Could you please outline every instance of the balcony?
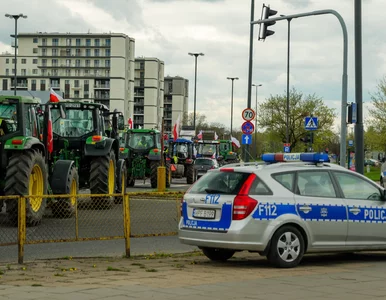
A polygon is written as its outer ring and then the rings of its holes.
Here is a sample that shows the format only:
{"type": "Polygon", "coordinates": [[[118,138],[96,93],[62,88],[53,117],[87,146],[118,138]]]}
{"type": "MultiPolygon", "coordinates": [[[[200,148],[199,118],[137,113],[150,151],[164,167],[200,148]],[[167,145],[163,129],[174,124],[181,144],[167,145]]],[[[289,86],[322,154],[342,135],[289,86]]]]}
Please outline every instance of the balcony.
{"type": "MultiPolygon", "coordinates": [[[[26,82],[20,82],[22,83],[18,82],[16,88],[19,89],[27,89],[28,87],[28,83],[26,82]]],[[[14,83],[12,83],[11,86],[11,88],[14,88],[14,83]]]]}
{"type": "Polygon", "coordinates": [[[112,44],[108,44],[102,43],[99,45],[79,45],[75,44],[67,45],[59,45],[59,43],[55,43],[51,44],[45,43],[47,44],[38,45],[38,47],[46,47],[51,48],[49,47],[62,48],[110,48],[112,44]]]}
{"type": "Polygon", "coordinates": [[[144,93],[140,93],[136,92],[135,94],[134,92],[134,97],[144,97],[144,93]]]}
{"type": "Polygon", "coordinates": [[[134,106],[143,106],[144,105],[144,101],[137,101],[139,102],[134,102],[134,106]]]}
{"type": "Polygon", "coordinates": [[[102,94],[96,93],[94,98],[97,99],[106,99],[106,100],[110,99],[110,94],[102,94]]]}
{"type": "Polygon", "coordinates": [[[143,115],[144,114],[144,110],[134,110],[134,115],[143,115]]]}
{"type": "Polygon", "coordinates": [[[110,89],[110,84],[95,84],[94,87],[96,89],[110,89]]]}

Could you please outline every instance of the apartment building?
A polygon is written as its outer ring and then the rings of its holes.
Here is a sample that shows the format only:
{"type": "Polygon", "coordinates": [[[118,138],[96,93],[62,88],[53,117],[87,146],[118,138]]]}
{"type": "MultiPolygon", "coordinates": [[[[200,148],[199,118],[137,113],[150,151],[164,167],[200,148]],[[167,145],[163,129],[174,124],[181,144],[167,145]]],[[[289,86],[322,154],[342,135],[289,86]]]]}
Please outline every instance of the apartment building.
{"type": "Polygon", "coordinates": [[[174,125],[179,115],[181,115],[181,120],[183,119],[184,115],[188,113],[188,100],[189,92],[188,94],[189,86],[189,81],[183,77],[177,76],[172,77],[167,75],[164,80],[165,84],[164,91],[165,91],[164,104],[164,124],[166,133],[171,133],[174,125]]]}
{"type": "MultiPolygon", "coordinates": [[[[134,109],[134,72],[135,40],[124,34],[116,33],[56,33],[39,32],[35,33],[18,33],[17,81],[16,85],[17,91],[28,91],[32,94],[36,91],[47,91],[51,88],[63,95],[65,99],[81,100],[88,99],[107,105],[112,110],[117,109],[123,112],[127,118],[131,115],[134,109]]],[[[10,53],[2,53],[0,57],[0,91],[14,90],[14,55],[10,53]]]]}
{"type": "Polygon", "coordinates": [[[135,73],[134,80],[135,78],[134,91],[134,115],[133,113],[134,128],[153,129],[151,128],[161,129],[162,119],[164,111],[164,62],[157,58],[147,57],[137,57],[135,60],[135,73]]]}

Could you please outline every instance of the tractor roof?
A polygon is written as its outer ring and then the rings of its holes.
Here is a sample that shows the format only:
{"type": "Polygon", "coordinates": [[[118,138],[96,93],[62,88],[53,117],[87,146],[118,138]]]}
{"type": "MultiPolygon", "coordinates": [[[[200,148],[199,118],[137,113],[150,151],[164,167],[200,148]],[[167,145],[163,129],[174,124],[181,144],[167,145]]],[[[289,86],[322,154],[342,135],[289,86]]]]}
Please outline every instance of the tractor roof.
{"type": "Polygon", "coordinates": [[[191,144],[194,142],[191,140],[180,138],[179,138],[174,141],[174,139],[169,139],[168,142],[171,143],[186,143],[191,144]]]}
{"type": "Polygon", "coordinates": [[[160,133],[160,131],[155,129],[127,129],[127,132],[130,133],[160,133]]]}
{"type": "Polygon", "coordinates": [[[67,108],[80,108],[80,107],[84,108],[88,106],[89,107],[99,108],[100,110],[104,110],[108,111],[109,109],[106,105],[99,103],[85,102],[81,101],[63,100],[64,101],[56,102],[48,102],[45,104],[55,104],[63,106],[67,108]]]}
{"type": "Polygon", "coordinates": [[[40,98],[24,96],[12,96],[0,95],[0,104],[1,102],[5,102],[8,100],[20,100],[18,101],[22,103],[33,104],[39,104],[41,103],[41,99],[40,98]]]}

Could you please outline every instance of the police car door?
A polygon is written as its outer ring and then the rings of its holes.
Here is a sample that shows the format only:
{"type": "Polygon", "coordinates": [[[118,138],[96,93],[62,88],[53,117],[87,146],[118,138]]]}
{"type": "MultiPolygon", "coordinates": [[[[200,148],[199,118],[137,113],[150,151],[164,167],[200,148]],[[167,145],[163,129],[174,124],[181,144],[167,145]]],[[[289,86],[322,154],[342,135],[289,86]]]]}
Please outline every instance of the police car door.
{"type": "Polygon", "coordinates": [[[338,183],[345,201],[347,202],[349,220],[347,246],[370,245],[374,246],[381,245],[386,246],[386,231],[385,227],[386,219],[386,202],[382,200],[380,188],[374,183],[367,179],[353,173],[334,171],[333,173],[338,183]]]}
{"type": "Polygon", "coordinates": [[[312,170],[298,171],[295,187],[295,196],[296,208],[299,216],[306,224],[310,233],[311,239],[310,243],[315,247],[331,248],[344,246],[347,237],[348,223],[347,209],[344,200],[340,197],[331,175],[325,168],[320,170],[312,170]]]}

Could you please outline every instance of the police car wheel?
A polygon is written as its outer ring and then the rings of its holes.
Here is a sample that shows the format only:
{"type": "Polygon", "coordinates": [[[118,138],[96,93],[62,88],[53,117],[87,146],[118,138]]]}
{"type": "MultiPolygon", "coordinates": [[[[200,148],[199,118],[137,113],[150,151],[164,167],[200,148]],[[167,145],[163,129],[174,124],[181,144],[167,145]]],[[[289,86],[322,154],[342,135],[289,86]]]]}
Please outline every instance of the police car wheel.
{"type": "Polygon", "coordinates": [[[214,248],[203,248],[201,249],[206,257],[213,261],[225,261],[229,259],[234,255],[235,251],[233,250],[224,249],[214,248]]]}
{"type": "Polygon", "coordinates": [[[300,262],[304,254],[304,239],[302,235],[299,230],[292,226],[283,226],[276,231],[272,238],[269,252],[267,256],[268,260],[277,267],[284,268],[291,268],[297,266],[300,262]]]}

